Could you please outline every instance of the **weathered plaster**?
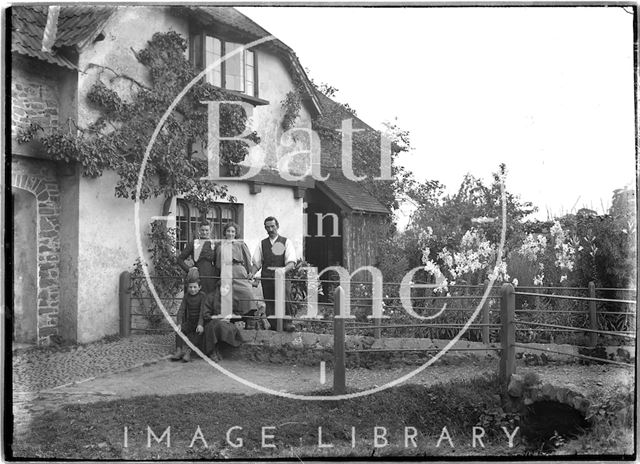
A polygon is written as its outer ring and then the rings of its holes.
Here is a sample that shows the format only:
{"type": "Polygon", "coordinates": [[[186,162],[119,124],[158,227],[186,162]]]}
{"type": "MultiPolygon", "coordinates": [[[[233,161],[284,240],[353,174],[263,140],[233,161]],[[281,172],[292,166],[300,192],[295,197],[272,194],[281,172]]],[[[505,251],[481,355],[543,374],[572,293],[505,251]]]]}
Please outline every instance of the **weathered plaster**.
{"type": "MultiPolygon", "coordinates": [[[[79,241],[78,278],[78,342],[88,342],[119,331],[118,282],[120,273],[131,269],[138,254],[134,221],[134,200],[115,198],[114,189],[117,179],[117,174],[110,171],[95,179],[81,178],[79,186],[79,241]]],[[[141,231],[146,234],[149,218],[161,214],[163,198],[156,198],[140,204],[141,231]]],[[[146,243],[146,237],[143,237],[143,247],[146,243]]]]}

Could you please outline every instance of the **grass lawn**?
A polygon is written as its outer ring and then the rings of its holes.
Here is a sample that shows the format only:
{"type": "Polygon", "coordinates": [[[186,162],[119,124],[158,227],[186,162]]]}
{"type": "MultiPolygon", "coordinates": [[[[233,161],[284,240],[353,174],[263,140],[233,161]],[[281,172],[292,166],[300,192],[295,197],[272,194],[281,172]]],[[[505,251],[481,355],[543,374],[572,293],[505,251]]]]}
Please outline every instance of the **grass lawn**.
{"type": "Polygon", "coordinates": [[[248,396],[227,393],[137,397],[130,399],[69,406],[34,416],[28,434],[13,444],[13,456],[28,458],[149,460],[156,459],[219,459],[408,456],[509,456],[531,454],[522,443],[521,432],[515,432],[512,448],[503,427],[511,434],[519,424],[517,416],[505,413],[501,410],[497,381],[486,376],[469,381],[430,386],[406,385],[362,398],[338,401],[300,401],[260,394],[248,396]],[[473,426],[483,427],[475,432],[483,437],[472,446],[473,426]],[[161,436],[166,433],[159,444],[154,437],[161,436]]]}

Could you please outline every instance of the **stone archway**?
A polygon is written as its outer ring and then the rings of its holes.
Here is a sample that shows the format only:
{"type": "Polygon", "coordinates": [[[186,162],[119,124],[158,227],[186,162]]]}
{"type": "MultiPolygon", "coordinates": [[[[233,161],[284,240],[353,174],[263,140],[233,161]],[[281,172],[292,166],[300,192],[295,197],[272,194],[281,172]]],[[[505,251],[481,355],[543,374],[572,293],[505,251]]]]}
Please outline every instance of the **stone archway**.
{"type": "MultiPolygon", "coordinates": [[[[12,185],[17,194],[20,210],[14,212],[22,216],[13,218],[26,223],[14,227],[29,228],[29,210],[35,203],[35,230],[30,232],[35,239],[35,254],[37,258],[35,282],[35,293],[30,296],[23,293],[20,303],[24,305],[22,309],[27,313],[28,309],[27,305],[32,305],[35,297],[36,321],[36,335],[38,344],[49,344],[51,336],[58,334],[59,293],[60,226],[59,222],[60,210],[59,188],[55,175],[45,168],[37,169],[35,173],[28,173],[35,170],[13,164],[12,185]],[[33,196],[31,200],[25,199],[26,191],[33,196]]],[[[22,250],[23,245],[29,247],[28,237],[14,242],[14,256],[24,256],[26,264],[29,260],[30,250],[22,250]]],[[[28,265],[21,270],[27,273],[22,280],[28,280],[30,271],[28,265]]],[[[33,291],[33,284],[29,284],[23,290],[24,292],[33,291]]]]}

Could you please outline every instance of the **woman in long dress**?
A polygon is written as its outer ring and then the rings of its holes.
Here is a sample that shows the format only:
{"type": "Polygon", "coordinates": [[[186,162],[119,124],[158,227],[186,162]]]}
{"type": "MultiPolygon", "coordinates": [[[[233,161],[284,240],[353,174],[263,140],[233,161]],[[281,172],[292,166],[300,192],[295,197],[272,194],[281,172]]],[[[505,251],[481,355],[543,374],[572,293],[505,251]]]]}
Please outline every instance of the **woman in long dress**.
{"type": "MultiPolygon", "coordinates": [[[[248,277],[252,266],[251,257],[248,247],[244,241],[238,240],[240,236],[239,226],[232,222],[226,224],[223,229],[223,234],[226,240],[237,240],[231,243],[232,250],[231,259],[233,286],[233,312],[235,315],[246,316],[257,307],[256,306],[252,289],[252,285],[248,277]]],[[[215,265],[218,271],[216,275],[220,275],[220,270],[222,266],[221,246],[218,242],[214,251],[215,257],[215,265]]]]}

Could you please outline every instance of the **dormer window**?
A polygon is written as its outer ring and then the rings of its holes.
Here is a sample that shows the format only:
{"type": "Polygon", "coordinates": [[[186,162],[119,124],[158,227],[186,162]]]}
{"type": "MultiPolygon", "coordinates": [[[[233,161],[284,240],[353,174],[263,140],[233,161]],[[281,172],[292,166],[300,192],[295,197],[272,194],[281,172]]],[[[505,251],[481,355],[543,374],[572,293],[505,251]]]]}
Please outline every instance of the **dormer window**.
{"type": "MultiPolygon", "coordinates": [[[[219,65],[207,72],[205,78],[207,82],[215,86],[229,90],[239,92],[252,97],[257,97],[257,63],[255,51],[245,49],[227,59],[219,65]]],[[[202,70],[228,53],[243,47],[243,44],[226,41],[208,34],[204,33],[192,37],[191,46],[191,58],[196,69],[202,70]]]]}

